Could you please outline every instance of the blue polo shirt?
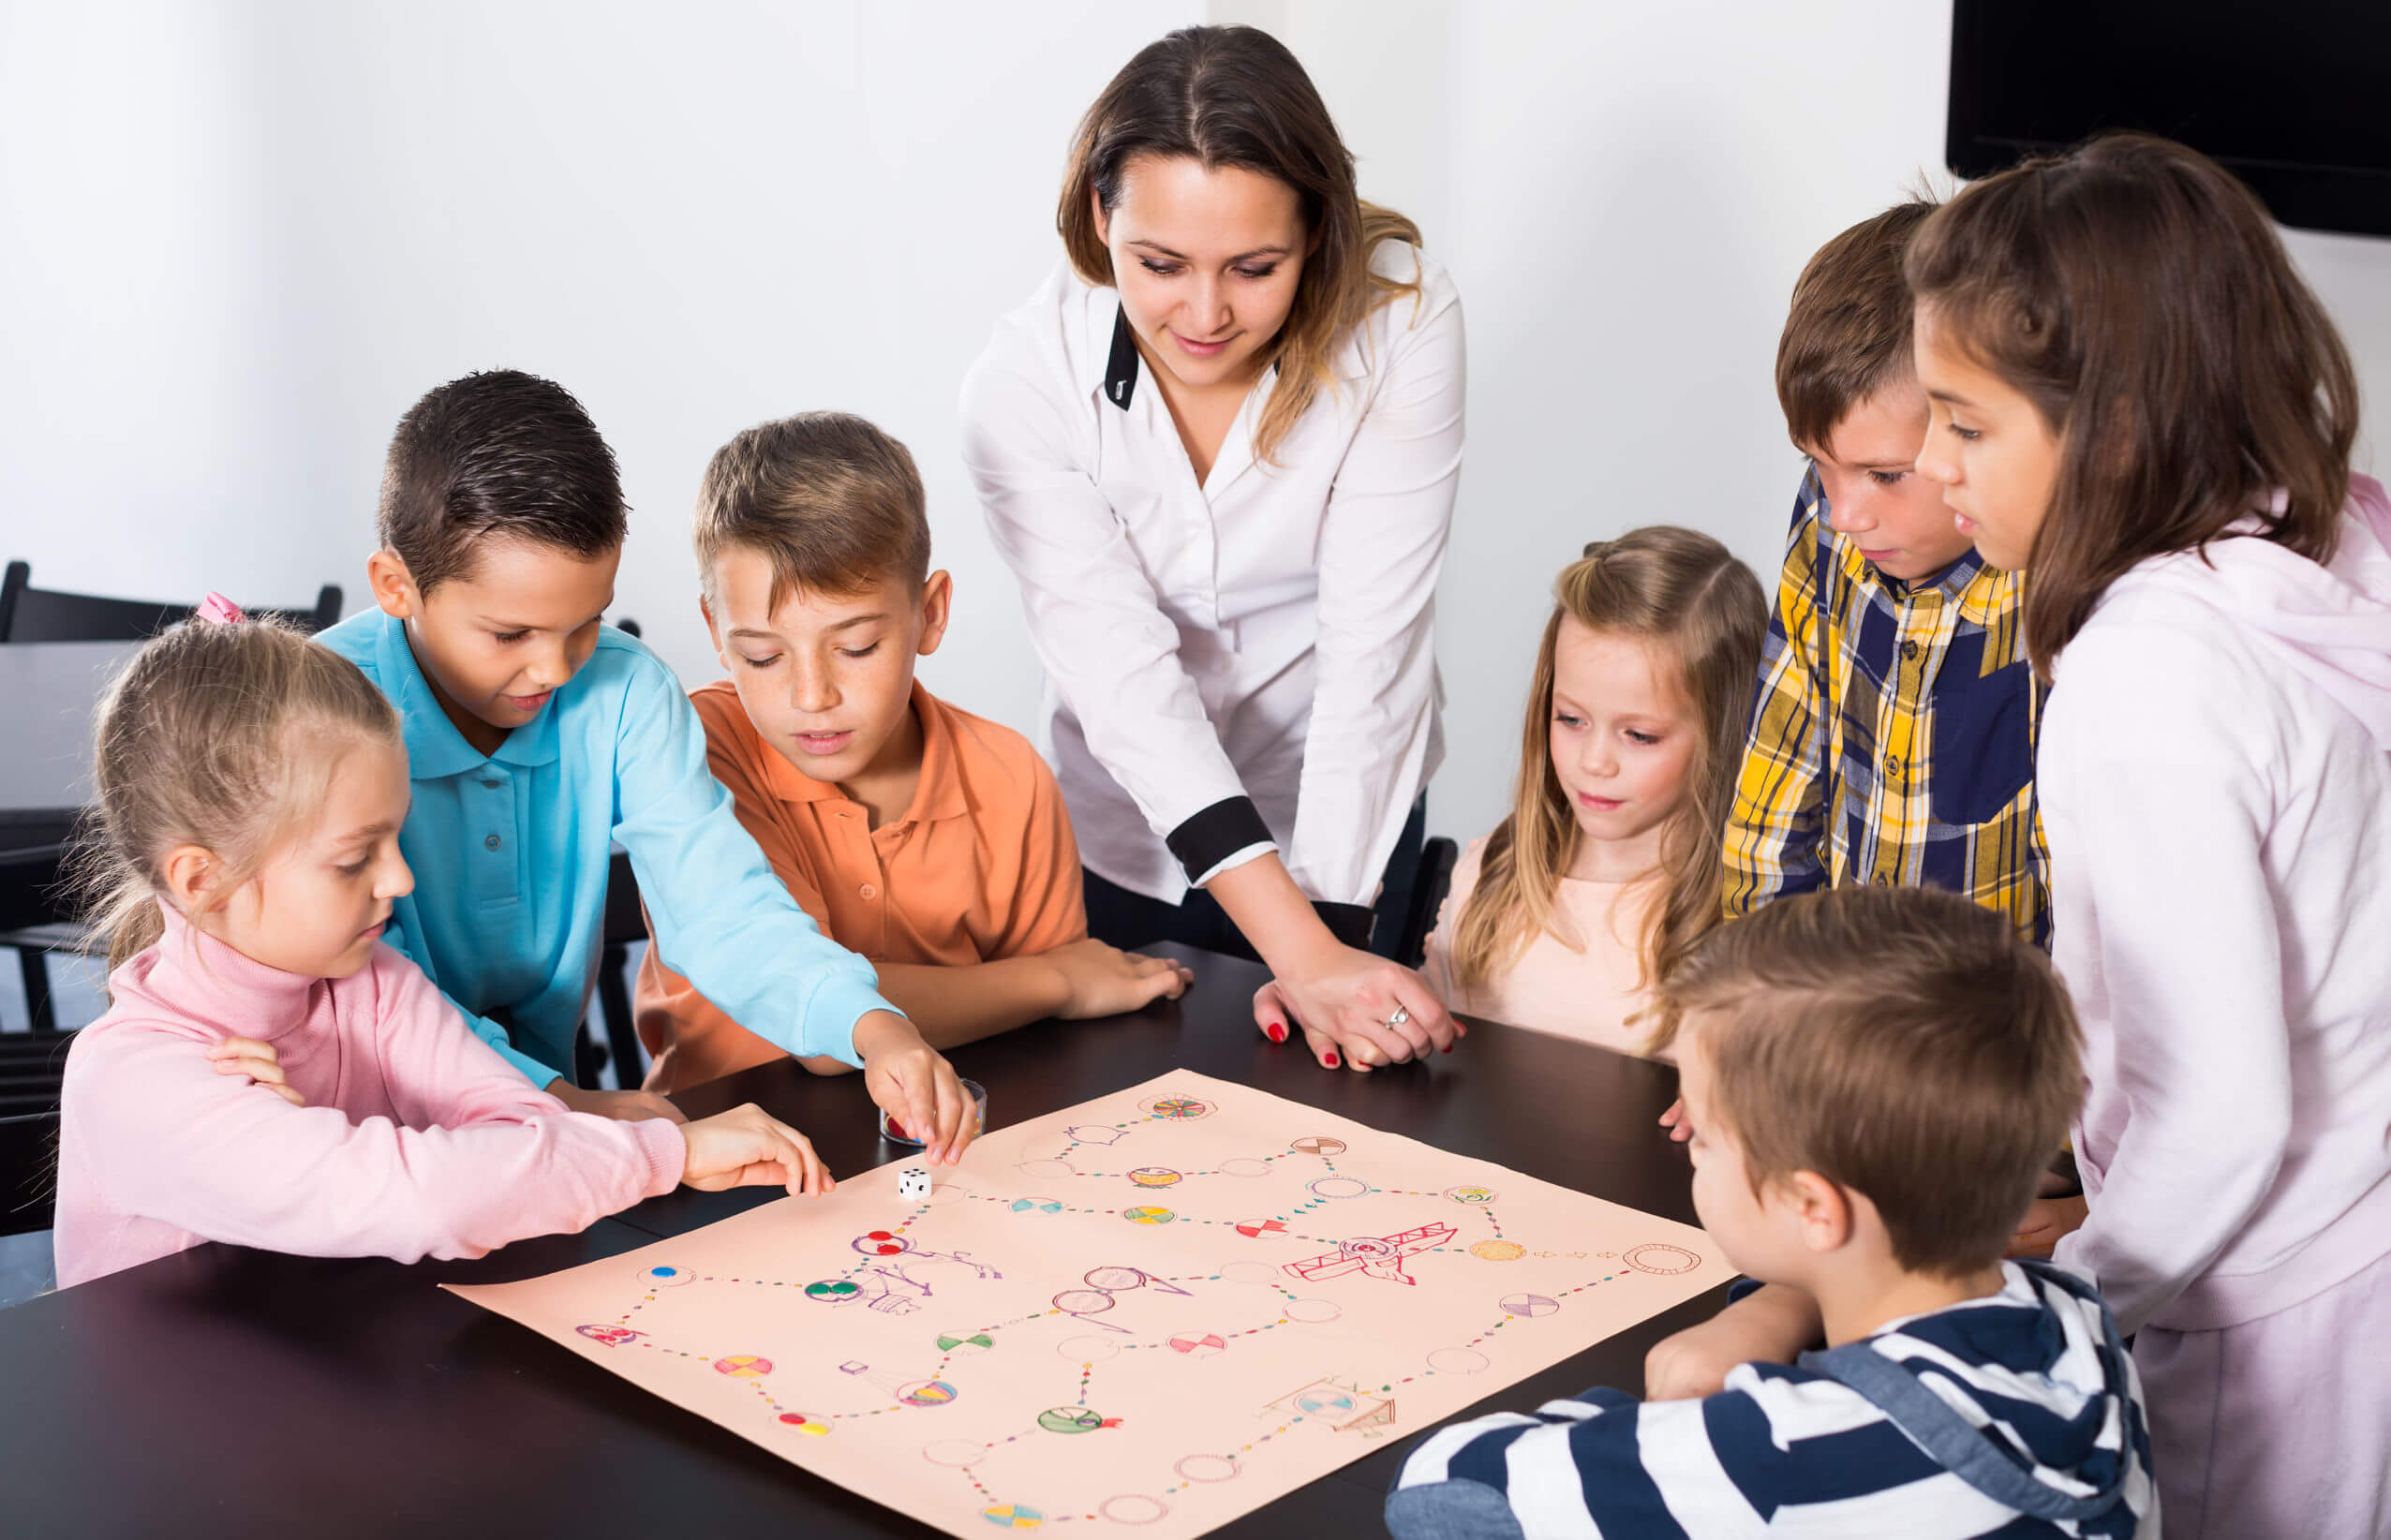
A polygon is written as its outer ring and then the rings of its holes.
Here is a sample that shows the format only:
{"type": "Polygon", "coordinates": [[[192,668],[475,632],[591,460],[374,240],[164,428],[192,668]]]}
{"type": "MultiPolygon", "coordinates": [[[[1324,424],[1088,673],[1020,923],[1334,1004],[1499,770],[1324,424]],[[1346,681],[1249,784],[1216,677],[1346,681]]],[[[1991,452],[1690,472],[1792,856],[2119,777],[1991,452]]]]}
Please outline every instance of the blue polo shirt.
{"type": "Polygon", "coordinates": [[[857,1065],[852,1030],[865,1013],[893,1009],[878,994],[873,968],[823,935],[774,875],[708,768],[704,730],[673,673],[637,640],[603,626],[593,657],[532,718],[486,757],[468,744],[444,713],[415,659],[400,621],[372,608],[324,631],[318,640],[355,663],[391,699],[402,721],[414,799],[399,844],[415,875],[414,893],[397,900],[386,940],[415,961],[496,1048],[538,1085],[572,1075],[572,1051],[600,955],[611,845],[629,851],[663,961],[744,1027],[795,1055],[828,1055],[857,1065]],[[503,1009],[512,1031],[488,1017],[503,1009]]]}

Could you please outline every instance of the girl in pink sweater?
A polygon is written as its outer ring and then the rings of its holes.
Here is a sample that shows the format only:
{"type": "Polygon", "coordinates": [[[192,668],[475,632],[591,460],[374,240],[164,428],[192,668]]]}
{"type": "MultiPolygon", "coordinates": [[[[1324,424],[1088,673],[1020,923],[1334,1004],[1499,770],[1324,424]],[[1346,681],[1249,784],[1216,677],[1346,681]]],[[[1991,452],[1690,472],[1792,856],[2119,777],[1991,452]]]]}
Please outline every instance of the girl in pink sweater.
{"type": "Polygon", "coordinates": [[[1721,836],[1767,625],[1767,602],[1753,572],[1711,537],[1674,526],[1647,526],[1594,545],[1559,574],[1527,703],[1513,813],[1462,855],[1422,973],[1453,1009],[1630,1053],[1656,1051],[1645,1009],[1652,985],[1719,920],[1721,836]]]}
{"type": "Polygon", "coordinates": [[[1990,564],[2024,572],[2025,644],[2051,687],[2036,770],[2051,859],[2054,952],[2087,1036],[2087,1096],[2074,1135],[2090,1212],[2054,1260],[2094,1280],[2134,1342],[2169,1540],[2253,1536],[2391,1536],[2391,1385],[2381,1366],[2391,1333],[2391,503],[2350,465],[2357,430],[2357,380],[2346,349],[2255,197],[2216,163],[2165,140],[2117,134],[1976,183],[1923,223],[1906,258],[1931,426],[1918,461],[1990,564]]]}
{"type": "Polygon", "coordinates": [[[831,1180],[803,1136],[750,1106],[684,1126],[665,1118],[629,1123],[572,1113],[528,1083],[478,1038],[411,962],[378,941],[394,899],[413,885],[395,841],[411,795],[397,721],[384,697],[347,660],[276,625],[250,621],[213,595],[199,618],[153,641],[116,681],[100,713],[96,770],[103,828],[111,1009],[76,1037],[65,1072],[55,1237],[59,1283],[68,1286],[212,1239],[315,1255],[475,1256],[523,1236],[571,1230],[673,1187],[784,1183],[792,1193],[828,1192],[831,1180]]]}

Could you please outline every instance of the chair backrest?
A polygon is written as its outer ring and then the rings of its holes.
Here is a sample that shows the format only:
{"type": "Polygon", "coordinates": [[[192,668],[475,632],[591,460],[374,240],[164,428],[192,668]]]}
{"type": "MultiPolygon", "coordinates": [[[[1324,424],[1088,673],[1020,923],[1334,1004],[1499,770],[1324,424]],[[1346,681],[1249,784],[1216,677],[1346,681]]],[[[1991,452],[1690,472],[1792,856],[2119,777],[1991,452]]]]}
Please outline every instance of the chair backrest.
{"type": "Polygon", "coordinates": [[[601,944],[611,948],[646,940],[648,934],[640,894],[629,855],[617,850],[611,854],[606,897],[601,919],[601,944]]]}
{"type": "MultiPolygon", "coordinates": [[[[143,640],[190,616],[197,604],[127,600],[35,588],[30,584],[29,563],[10,561],[0,578],[0,643],[143,640]]],[[[312,635],[338,620],[344,601],[340,585],[327,585],[320,588],[313,607],[304,610],[260,609],[251,613],[280,618],[312,635]]]]}
{"type": "Polygon", "coordinates": [[[1410,968],[1418,968],[1424,960],[1427,941],[1449,887],[1458,854],[1458,844],[1449,837],[1436,837],[1424,841],[1419,865],[1399,943],[1398,961],[1410,968]]]}
{"type": "Polygon", "coordinates": [[[59,1112],[53,1107],[48,1111],[0,1118],[0,1236],[53,1229],[59,1112]]]}
{"type": "Polygon", "coordinates": [[[55,923],[72,918],[72,900],[68,889],[67,865],[72,846],[65,842],[0,850],[0,932],[55,923]]]}

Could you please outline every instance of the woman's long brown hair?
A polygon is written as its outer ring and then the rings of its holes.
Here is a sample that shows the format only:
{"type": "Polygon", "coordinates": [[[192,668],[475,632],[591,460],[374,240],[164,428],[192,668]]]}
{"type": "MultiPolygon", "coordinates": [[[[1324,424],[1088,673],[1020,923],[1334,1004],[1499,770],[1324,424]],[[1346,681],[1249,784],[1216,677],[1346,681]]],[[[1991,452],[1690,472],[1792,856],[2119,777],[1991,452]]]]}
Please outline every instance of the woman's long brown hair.
{"type": "Polygon", "coordinates": [[[2294,267],[2265,208],[2241,182],[2200,154],[2157,136],[2115,133],[2059,156],[2030,160],[1968,187],[1924,222],[1907,253],[1906,274],[1923,317],[2035,405],[2061,445],[2061,464],[2025,574],[2025,637],[2043,678],[2114,580],[2152,555],[2204,547],[2241,517],[2255,516],[2262,536],[2322,564],[2333,556],[2359,410],[2355,376],[2341,338],[2294,267]]]}
{"type": "Polygon", "coordinates": [[[1752,570],[1710,536],[1677,526],[1649,526],[1592,545],[1555,580],[1555,607],[1543,631],[1525,714],[1513,812],[1488,837],[1476,885],[1455,926],[1454,972],[1464,985],[1493,977],[1513,962],[1537,935],[1548,933],[1581,950],[1585,939],[1564,933],[1556,908],[1557,890],[1580,837],[1576,818],[1552,766],[1550,748],[1557,640],[1565,616],[1596,630],[1654,641],[1674,662],[1673,682],[1702,738],[1662,840],[1660,860],[1650,880],[1666,884],[1641,946],[1644,987],[1667,978],[1721,916],[1723,838],[1767,626],[1767,600],[1752,570]]]}
{"type": "Polygon", "coordinates": [[[1080,122],[1059,200],[1057,225],[1077,274],[1092,286],[1115,286],[1110,255],[1098,231],[1095,207],[1116,208],[1129,164],[1138,157],[1193,158],[1207,168],[1235,167],[1274,178],[1297,192],[1307,231],[1318,242],[1304,264],[1291,310],[1280,331],[1256,360],[1261,369],[1279,364],[1280,378],[1256,431],[1256,459],[1270,465],[1282,439],[1330,380],[1329,358],[1352,328],[1397,293],[1418,293],[1417,281],[1388,279],[1370,271],[1371,253],[1383,239],[1418,244],[1421,232],[1404,216],[1359,199],[1352,159],[1314,86],[1291,52],[1266,32],[1241,25],[1182,28],[1140,51],[1106,87],[1080,122]]]}

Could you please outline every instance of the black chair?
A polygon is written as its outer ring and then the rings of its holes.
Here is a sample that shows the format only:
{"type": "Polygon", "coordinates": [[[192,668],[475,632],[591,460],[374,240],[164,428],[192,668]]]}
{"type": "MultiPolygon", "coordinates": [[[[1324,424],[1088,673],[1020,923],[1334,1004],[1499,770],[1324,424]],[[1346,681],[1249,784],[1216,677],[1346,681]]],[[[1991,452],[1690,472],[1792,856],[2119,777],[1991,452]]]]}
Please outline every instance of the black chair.
{"type": "Polygon", "coordinates": [[[82,928],[61,920],[65,864],[69,847],[67,843],[52,843],[0,851],[0,944],[17,952],[31,1030],[37,1036],[54,1042],[55,1021],[46,958],[52,951],[81,952],[83,942],[82,928]]]}
{"type": "MultiPolygon", "coordinates": [[[[9,561],[0,581],[0,644],[52,642],[142,640],[192,615],[197,605],[126,600],[33,588],[27,561],[9,561]]],[[[338,621],[343,605],[342,589],[334,584],[321,586],[312,608],[302,610],[260,609],[250,613],[282,619],[311,635],[338,621]]]]}
{"type": "Polygon", "coordinates": [[[629,855],[618,851],[612,855],[601,930],[601,947],[597,992],[604,1023],[605,1044],[600,1044],[586,1015],[576,1042],[576,1081],[585,1088],[596,1085],[596,1076],[610,1060],[616,1068],[617,1085],[623,1089],[638,1089],[644,1075],[643,1050],[635,1029],[630,990],[625,979],[630,945],[647,940],[647,927],[629,855]]]}
{"type": "Polygon", "coordinates": [[[12,1117],[0,1117],[0,1236],[10,1236],[53,1229],[57,1141],[60,1118],[54,1105],[50,1111],[12,1117]]]}
{"type": "Polygon", "coordinates": [[[1433,929],[1437,913],[1448,893],[1459,851],[1457,843],[1449,837],[1436,837],[1424,841],[1395,960],[1417,970],[1424,961],[1428,938],[1433,929]]]}
{"type": "Polygon", "coordinates": [[[60,1090],[67,1042],[53,1037],[35,1042],[13,1036],[0,1041],[0,1236],[52,1229],[60,1090]]]}

